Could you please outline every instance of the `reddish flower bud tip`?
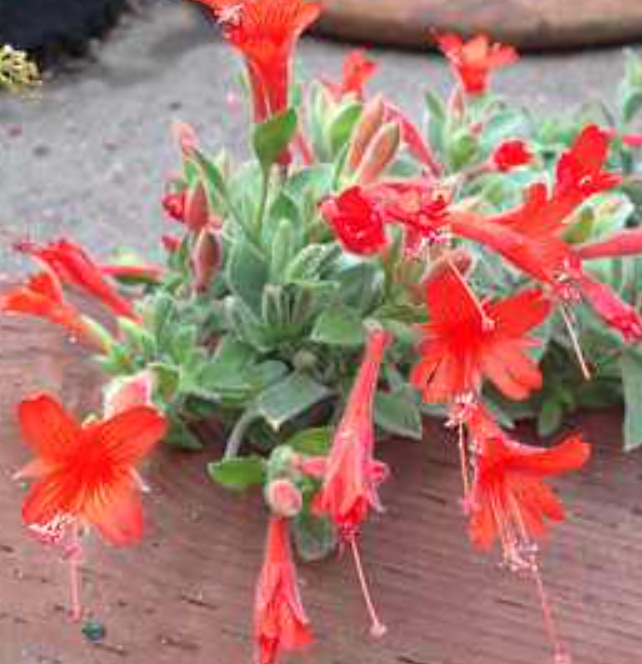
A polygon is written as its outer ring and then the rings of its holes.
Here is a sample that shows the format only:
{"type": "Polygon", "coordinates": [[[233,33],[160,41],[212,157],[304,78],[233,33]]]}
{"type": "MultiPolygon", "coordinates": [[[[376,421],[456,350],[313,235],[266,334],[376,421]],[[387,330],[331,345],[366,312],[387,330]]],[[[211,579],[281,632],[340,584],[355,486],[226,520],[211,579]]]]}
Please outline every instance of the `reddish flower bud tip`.
{"type": "Polygon", "coordinates": [[[373,183],[379,178],[394,159],[400,146],[401,138],[401,128],[397,122],[390,122],[382,126],[371,141],[361,161],[355,177],[356,181],[363,186],[369,185],[373,183]]]}
{"type": "Polygon", "coordinates": [[[496,149],[491,158],[493,164],[496,169],[502,172],[507,172],[513,169],[527,164],[532,161],[533,156],[528,147],[522,140],[511,140],[503,143],[496,149]]]}
{"type": "Polygon", "coordinates": [[[491,43],[487,35],[479,35],[465,43],[458,35],[450,33],[434,33],[434,37],[439,48],[447,58],[458,77],[465,93],[469,95],[479,95],[485,93],[487,89],[489,76],[494,70],[515,62],[518,58],[517,52],[513,47],[497,43],[491,43]]]}
{"type": "Polygon", "coordinates": [[[207,192],[204,185],[199,181],[195,187],[186,194],[184,221],[187,227],[193,232],[197,232],[204,228],[209,222],[209,205],[207,192]]]}
{"type": "Polygon", "coordinates": [[[284,518],[291,518],[297,515],[302,509],[302,496],[300,491],[294,483],[287,479],[277,479],[266,485],[265,492],[265,499],[273,513],[284,518]]]}
{"type": "Polygon", "coordinates": [[[192,258],[192,266],[194,274],[194,289],[198,292],[203,292],[207,290],[209,286],[213,276],[221,261],[221,249],[219,240],[213,230],[210,226],[206,226],[200,232],[194,247],[192,258]]]}
{"type": "Polygon", "coordinates": [[[105,417],[111,417],[136,406],[147,406],[152,405],[152,398],[155,382],[153,372],[145,370],[129,377],[120,378],[113,381],[106,387],[104,398],[104,409],[105,417]]]}
{"type": "Polygon", "coordinates": [[[186,159],[192,158],[197,145],[198,139],[195,129],[189,124],[179,120],[174,120],[171,128],[173,137],[181,152],[182,156],[186,159]]]}
{"type": "Polygon", "coordinates": [[[180,238],[174,236],[168,235],[164,235],[161,237],[161,241],[166,251],[170,254],[176,252],[180,247],[182,242],[180,238]]]}
{"type": "Polygon", "coordinates": [[[162,200],[162,205],[166,213],[173,219],[180,222],[184,222],[185,210],[185,193],[169,193],[164,196],[162,200]]]}

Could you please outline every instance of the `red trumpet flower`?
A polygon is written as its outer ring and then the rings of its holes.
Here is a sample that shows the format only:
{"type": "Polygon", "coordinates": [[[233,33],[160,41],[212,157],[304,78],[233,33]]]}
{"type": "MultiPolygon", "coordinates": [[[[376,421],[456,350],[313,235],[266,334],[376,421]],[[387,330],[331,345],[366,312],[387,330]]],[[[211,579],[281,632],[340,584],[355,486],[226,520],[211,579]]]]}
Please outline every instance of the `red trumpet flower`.
{"type": "Polygon", "coordinates": [[[342,79],[340,83],[333,83],[329,81],[323,81],[324,85],[330,92],[337,102],[350,94],[359,101],[363,101],[365,84],[376,73],[378,66],[374,61],[369,59],[363,50],[353,50],[346,57],[343,62],[342,71],[342,79]]]}
{"type": "Polygon", "coordinates": [[[53,272],[48,269],[30,277],[27,284],[20,286],[0,295],[0,311],[10,314],[25,314],[42,318],[61,326],[69,332],[74,339],[78,339],[90,345],[102,348],[102,344],[92,332],[90,324],[83,317],[77,309],[65,301],[61,284],[53,272]]]}
{"type": "Polygon", "coordinates": [[[166,427],[164,418],[153,407],[141,406],[126,410],[104,421],[81,425],[50,396],[41,395],[22,402],[19,407],[19,417],[24,438],[37,454],[37,459],[19,473],[19,477],[33,477],[37,479],[23,506],[23,520],[29,526],[46,527],[60,517],[66,517],[94,527],[112,544],[125,545],[137,541],[142,536],[142,513],[137,482],[133,472],[135,465],[145,457],[164,435],[166,427]]]}
{"type": "Polygon", "coordinates": [[[360,255],[371,255],[381,252],[387,245],[384,218],[381,211],[373,199],[360,187],[351,187],[336,197],[328,199],[321,204],[321,211],[325,219],[332,227],[339,240],[347,250],[360,255]]]}
{"type": "Polygon", "coordinates": [[[300,597],[289,537],[287,520],[273,515],[269,524],[264,563],[257,587],[255,605],[255,637],[257,645],[257,664],[275,664],[280,650],[290,651],[301,649],[313,641],[310,625],[300,597]]]}
{"type": "Polygon", "coordinates": [[[545,519],[560,521],[565,517],[562,505],[542,479],[580,469],[590,457],[590,446],[578,435],[571,436],[554,448],[541,448],[523,445],[512,440],[499,428],[485,409],[479,405],[471,408],[465,422],[476,450],[475,461],[475,474],[472,485],[470,535],[473,543],[482,548],[488,548],[497,538],[501,539],[505,561],[517,569],[527,564],[533,551],[532,540],[540,539],[546,532],[545,519]]]}
{"type": "Polygon", "coordinates": [[[536,363],[527,355],[527,350],[538,343],[527,334],[542,323],[550,312],[550,306],[538,289],[526,290],[512,297],[487,303],[479,303],[457,268],[447,266],[428,283],[426,297],[431,322],[421,326],[423,337],[420,347],[422,358],[411,372],[411,382],[422,391],[425,402],[453,402],[480,393],[483,377],[489,379],[509,398],[518,400],[527,398],[530,392],[541,387],[542,377],[536,363]]]}
{"type": "Polygon", "coordinates": [[[28,254],[38,262],[47,266],[56,274],[63,284],[75,286],[93,296],[100,301],[116,315],[134,319],[138,318],[130,302],[121,296],[116,290],[106,279],[102,270],[79,245],[67,240],[60,240],[41,247],[31,242],[23,242],[16,245],[17,249],[28,254]]]}
{"type": "Polygon", "coordinates": [[[457,75],[465,92],[470,95],[480,95],[487,91],[489,74],[496,69],[503,67],[516,61],[519,56],[513,47],[497,43],[491,44],[487,36],[479,35],[465,43],[457,34],[448,33],[436,35],[437,45],[448,59],[457,75]]]}
{"type": "Polygon", "coordinates": [[[475,451],[473,484],[467,501],[470,511],[469,531],[472,542],[479,547],[488,549],[497,538],[501,542],[505,564],[513,571],[531,574],[536,584],[548,637],[554,649],[556,664],[569,664],[572,660],[560,640],[548,597],[544,587],[537,559],[537,540],[541,540],[547,533],[546,520],[559,522],[564,520],[564,510],[560,501],[543,480],[547,478],[574,471],[582,467],[590,457],[590,446],[578,435],[571,436],[553,448],[542,448],[523,445],[512,440],[499,428],[482,406],[476,405],[469,409],[465,420],[475,451]]]}
{"type": "Polygon", "coordinates": [[[253,96],[255,122],[262,122],[271,116],[285,110],[288,105],[288,92],[292,54],[297,41],[306,28],[317,19],[321,11],[321,2],[301,0],[262,0],[258,2],[251,0],[198,0],[213,10],[222,26],[225,39],[243,54],[247,67],[253,96]]]}
{"type": "Polygon", "coordinates": [[[22,511],[24,523],[45,542],[62,546],[70,565],[73,612],[74,619],[79,620],[81,616],[79,563],[82,552],[79,534],[84,525],[95,527],[105,539],[116,545],[127,545],[138,541],[142,534],[142,510],[140,498],[140,482],[134,466],[145,457],[164,435],[166,428],[165,419],[153,407],[141,406],[122,411],[106,420],[81,425],[51,397],[42,395],[24,401],[19,405],[18,414],[24,438],[37,454],[36,459],[16,474],[16,478],[33,478],[35,482],[26,498],[22,511]]]}
{"type": "Polygon", "coordinates": [[[349,396],[345,411],[334,436],[332,447],[328,456],[322,485],[313,502],[313,511],[328,516],[338,527],[343,540],[351,546],[360,583],[371,621],[371,632],[373,636],[382,636],[386,630],[377,615],[366,583],[357,542],[358,528],[366,519],[371,508],[382,510],[376,487],[388,476],[388,469],[386,465],[374,459],[374,442],[373,405],[381,365],[386,348],[391,341],[390,333],[378,328],[369,335],[363,360],[349,396]]]}

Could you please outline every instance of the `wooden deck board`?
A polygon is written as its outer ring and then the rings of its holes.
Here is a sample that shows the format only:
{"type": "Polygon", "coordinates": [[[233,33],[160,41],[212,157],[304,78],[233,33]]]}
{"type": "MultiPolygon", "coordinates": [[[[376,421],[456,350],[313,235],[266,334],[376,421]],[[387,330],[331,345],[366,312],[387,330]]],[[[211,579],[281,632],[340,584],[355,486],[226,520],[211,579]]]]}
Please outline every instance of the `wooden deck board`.
{"type": "MultiPolygon", "coordinates": [[[[182,455],[165,450],[152,460],[144,473],[154,492],[146,499],[148,533],[143,545],[126,550],[109,549],[93,539],[88,549],[86,564],[86,603],[107,628],[107,639],[97,647],[85,642],[78,626],[67,621],[63,605],[67,601],[66,568],[31,539],[20,524],[21,491],[9,477],[29,457],[17,434],[13,404],[34,390],[50,390],[81,413],[98,402],[98,376],[88,362],[77,362],[78,349],[45,324],[4,319],[0,328],[0,664],[241,664],[251,662],[251,614],[254,584],[263,546],[264,518],[258,496],[234,497],[210,484],[203,465],[216,454],[216,440],[204,454],[182,455]]],[[[369,522],[362,536],[363,555],[390,635],[380,641],[371,641],[349,558],[300,567],[305,602],[319,638],[307,658],[285,658],[312,664],[538,664],[552,661],[541,627],[537,601],[530,583],[500,570],[492,556],[481,555],[469,546],[457,501],[460,489],[455,450],[436,423],[429,426],[424,444],[393,440],[380,448],[394,472],[383,494],[388,513],[369,522]]],[[[572,646],[576,664],[631,664],[640,660],[642,625],[642,468],[639,455],[623,456],[619,450],[619,413],[582,417],[582,426],[596,445],[596,457],[585,473],[560,481],[571,521],[558,528],[544,555],[544,572],[558,611],[560,629],[572,646]]]]}

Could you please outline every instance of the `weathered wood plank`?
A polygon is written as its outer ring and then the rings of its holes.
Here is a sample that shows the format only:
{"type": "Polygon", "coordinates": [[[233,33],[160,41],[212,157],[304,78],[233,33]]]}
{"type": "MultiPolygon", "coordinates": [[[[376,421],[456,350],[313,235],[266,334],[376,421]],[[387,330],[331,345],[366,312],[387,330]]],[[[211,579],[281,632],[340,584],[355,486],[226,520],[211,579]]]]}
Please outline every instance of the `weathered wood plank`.
{"type": "MultiPolygon", "coordinates": [[[[120,661],[131,664],[237,664],[251,661],[250,625],[254,583],[263,547],[264,519],[259,496],[235,497],[211,485],[203,465],[217,453],[216,440],[207,452],[184,456],[165,450],[152,460],[144,473],[154,492],[146,499],[148,534],[142,546],[119,551],[91,541],[86,559],[86,601],[107,628],[107,638],[98,648],[85,642],[78,626],[67,621],[63,607],[67,591],[66,568],[26,534],[20,523],[21,491],[9,478],[29,455],[18,439],[13,410],[15,401],[35,389],[46,389],[62,396],[79,414],[98,402],[97,373],[86,363],[76,362],[77,351],[57,331],[37,323],[3,319],[0,323],[0,662],[4,664],[108,664],[120,661]]],[[[384,444],[381,451],[395,473],[383,492],[388,514],[372,520],[363,531],[363,554],[390,634],[382,641],[371,641],[349,558],[301,568],[304,598],[318,635],[317,646],[306,661],[312,664],[530,664],[551,661],[531,584],[501,571],[491,558],[480,555],[468,546],[457,500],[460,489],[455,450],[436,423],[430,426],[424,444],[396,441],[384,444]]],[[[639,660],[639,640],[642,629],[642,474],[639,454],[625,457],[619,453],[619,413],[587,415],[581,423],[597,446],[596,458],[584,474],[560,481],[572,520],[559,528],[545,555],[545,574],[558,608],[560,626],[581,664],[629,664],[639,660]]]]}
{"type": "Polygon", "coordinates": [[[642,2],[636,0],[343,0],[325,0],[323,17],[319,27],[321,32],[344,39],[355,39],[368,42],[412,46],[426,46],[430,29],[451,30],[467,34],[487,33],[499,40],[525,48],[556,48],[626,42],[642,38],[642,2]]]}

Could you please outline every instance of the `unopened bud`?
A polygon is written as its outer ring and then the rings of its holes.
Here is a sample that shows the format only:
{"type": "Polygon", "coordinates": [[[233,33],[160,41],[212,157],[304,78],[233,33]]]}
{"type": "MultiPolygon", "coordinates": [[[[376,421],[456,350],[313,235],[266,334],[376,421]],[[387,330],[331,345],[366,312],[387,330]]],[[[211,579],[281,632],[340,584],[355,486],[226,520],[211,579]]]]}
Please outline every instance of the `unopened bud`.
{"type": "Polygon", "coordinates": [[[184,221],[187,227],[193,232],[197,232],[204,228],[208,223],[209,219],[209,205],[207,193],[204,185],[199,181],[196,186],[187,193],[185,203],[184,221]]]}
{"type": "Polygon", "coordinates": [[[173,219],[180,222],[184,221],[185,207],[185,193],[168,193],[163,197],[162,202],[163,207],[166,213],[173,219]]]}
{"type": "Polygon", "coordinates": [[[195,129],[189,124],[179,120],[174,120],[172,124],[172,135],[181,152],[183,158],[188,159],[192,158],[197,145],[198,139],[195,129]]]}
{"type": "Polygon", "coordinates": [[[356,177],[356,181],[362,186],[366,186],[375,182],[393,160],[399,148],[401,137],[401,131],[398,124],[396,123],[389,123],[381,127],[371,142],[359,166],[356,177]]]}
{"type": "Polygon", "coordinates": [[[170,235],[165,234],[161,237],[161,241],[166,251],[171,254],[175,253],[180,248],[181,244],[181,239],[177,237],[170,235]]]}
{"type": "Polygon", "coordinates": [[[377,96],[366,105],[362,115],[354,131],[348,150],[346,161],[347,168],[350,173],[356,172],[370,143],[377,132],[381,127],[384,121],[385,107],[381,96],[377,96]]]}
{"type": "Polygon", "coordinates": [[[219,241],[212,228],[207,226],[200,231],[194,247],[192,257],[192,265],[194,277],[193,285],[196,292],[202,292],[206,291],[216,270],[220,263],[221,255],[221,250],[219,241]]]}
{"type": "Polygon", "coordinates": [[[106,387],[104,397],[104,412],[106,417],[111,417],[132,408],[151,404],[154,386],[154,377],[151,371],[145,370],[133,376],[114,380],[106,387]]]}
{"type": "Polygon", "coordinates": [[[272,512],[279,516],[286,518],[290,518],[295,516],[301,511],[303,502],[301,492],[293,482],[287,479],[277,479],[267,484],[264,490],[265,499],[272,512]]]}

